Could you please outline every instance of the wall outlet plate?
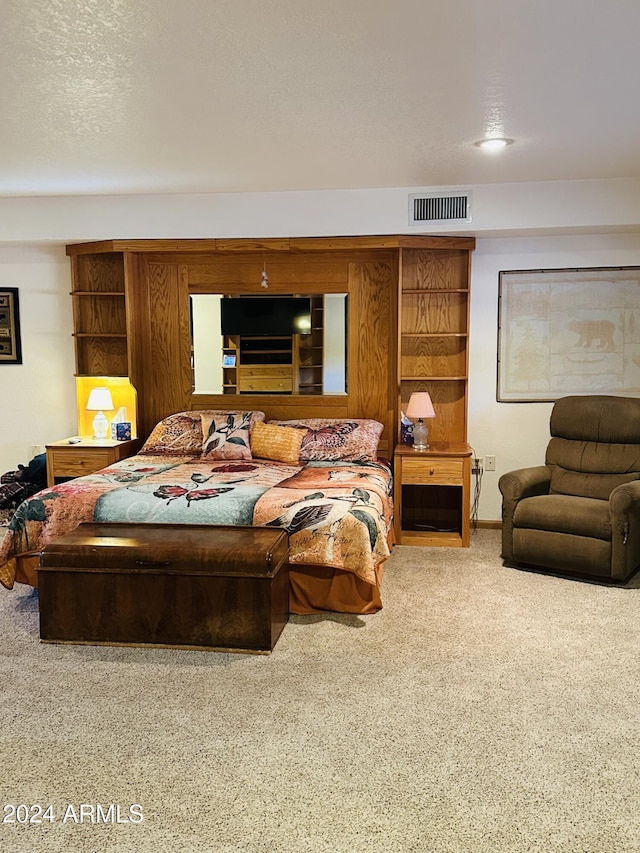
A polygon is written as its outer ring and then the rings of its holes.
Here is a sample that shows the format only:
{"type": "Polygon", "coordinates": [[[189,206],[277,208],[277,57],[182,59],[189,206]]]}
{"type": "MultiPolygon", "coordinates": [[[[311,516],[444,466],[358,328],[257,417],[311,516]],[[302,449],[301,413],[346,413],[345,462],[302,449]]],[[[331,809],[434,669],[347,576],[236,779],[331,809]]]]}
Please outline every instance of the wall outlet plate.
{"type": "Polygon", "coordinates": [[[484,458],[484,471],[496,471],[496,457],[493,455],[486,455],[484,458]]]}

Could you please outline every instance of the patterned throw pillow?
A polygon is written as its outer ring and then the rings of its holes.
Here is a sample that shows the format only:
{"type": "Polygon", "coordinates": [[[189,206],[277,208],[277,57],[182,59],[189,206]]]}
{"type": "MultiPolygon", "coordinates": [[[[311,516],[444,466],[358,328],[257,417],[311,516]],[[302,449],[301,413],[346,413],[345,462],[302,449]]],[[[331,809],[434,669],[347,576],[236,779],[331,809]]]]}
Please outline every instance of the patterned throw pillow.
{"type": "Polygon", "coordinates": [[[251,430],[254,422],[254,415],[262,415],[255,420],[263,421],[264,413],[256,413],[249,411],[231,411],[229,412],[210,412],[202,413],[202,430],[203,434],[202,459],[210,460],[231,459],[252,459],[250,441],[251,430]]]}
{"type": "Polygon", "coordinates": [[[304,432],[300,453],[300,462],[315,461],[344,461],[363,462],[376,460],[378,444],[383,428],[383,423],[370,419],[346,419],[342,420],[314,418],[285,421],[268,421],[283,426],[294,427],[304,432]]]}
{"type": "MultiPolygon", "coordinates": [[[[203,432],[202,419],[203,415],[218,416],[225,416],[231,412],[224,410],[204,410],[202,411],[186,411],[169,415],[155,426],[139,453],[151,455],[201,455],[203,448],[203,432]]],[[[262,412],[254,411],[252,415],[252,423],[258,420],[264,421],[266,415],[262,412]]]]}
{"type": "Polygon", "coordinates": [[[139,453],[153,455],[161,455],[200,454],[202,450],[202,435],[201,412],[186,411],[173,414],[162,420],[155,426],[139,453]]]}
{"type": "Polygon", "coordinates": [[[251,433],[251,450],[253,457],[260,458],[292,464],[298,464],[301,445],[304,438],[305,432],[298,429],[271,424],[255,423],[251,433]]]}

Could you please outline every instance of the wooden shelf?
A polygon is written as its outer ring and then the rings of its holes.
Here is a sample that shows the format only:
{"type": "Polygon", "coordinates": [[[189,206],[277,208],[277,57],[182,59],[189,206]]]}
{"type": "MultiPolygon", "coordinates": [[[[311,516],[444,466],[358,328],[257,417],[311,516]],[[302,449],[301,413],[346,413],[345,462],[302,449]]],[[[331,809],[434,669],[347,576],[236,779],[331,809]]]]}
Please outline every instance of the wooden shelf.
{"type": "Polygon", "coordinates": [[[401,334],[402,338],[465,338],[468,336],[466,332],[435,332],[431,333],[419,332],[402,332],[401,334]]]}
{"type": "Polygon", "coordinates": [[[102,337],[104,338],[108,337],[115,338],[127,338],[127,335],[124,333],[92,333],[74,332],[71,337],[80,338],[98,338],[102,337]]]}
{"type": "Polygon", "coordinates": [[[125,297],[124,291],[84,291],[78,290],[76,291],[72,291],[70,295],[73,297],[75,296],[86,297],[125,297]]]}
{"type": "MultiPolygon", "coordinates": [[[[430,375],[427,380],[432,381],[440,382],[445,381],[467,381],[467,375],[455,376],[457,375],[451,376],[448,375],[444,376],[430,375]]],[[[424,381],[425,377],[424,376],[404,375],[401,378],[402,381],[412,382],[413,381],[424,381]]]]}
{"type": "Polygon", "coordinates": [[[98,252],[72,258],[72,299],[76,364],[76,375],[87,376],[127,376],[129,372],[127,301],[124,260],[121,252],[98,252]]]}
{"type": "MultiPolygon", "coordinates": [[[[429,441],[435,444],[467,447],[467,412],[470,251],[463,246],[442,252],[433,249],[401,248],[400,278],[398,290],[398,350],[397,369],[399,392],[398,409],[405,412],[412,392],[426,392],[430,394],[436,415],[429,423],[429,441]]],[[[411,536],[405,531],[403,522],[403,543],[419,541],[423,544],[432,544],[433,536],[425,537],[417,528],[411,536]]],[[[438,538],[459,544],[462,521],[458,520],[455,535],[451,536],[441,531],[438,538]]],[[[461,479],[469,477],[466,464],[460,471],[460,486],[468,495],[468,483],[463,484],[461,479]]],[[[397,463],[399,475],[402,479],[402,459],[397,463]]],[[[401,494],[404,482],[401,478],[396,487],[401,494]]],[[[412,502],[418,501],[410,489],[412,502]]]]}
{"type": "Polygon", "coordinates": [[[469,293],[469,288],[402,288],[402,294],[425,294],[462,293],[469,293]]]}

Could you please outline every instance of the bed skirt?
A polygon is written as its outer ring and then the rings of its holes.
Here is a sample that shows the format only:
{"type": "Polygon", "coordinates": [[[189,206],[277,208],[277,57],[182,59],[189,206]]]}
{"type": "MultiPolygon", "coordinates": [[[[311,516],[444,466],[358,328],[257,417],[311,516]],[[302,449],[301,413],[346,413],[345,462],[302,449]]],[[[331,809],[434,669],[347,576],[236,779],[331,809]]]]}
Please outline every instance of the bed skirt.
{"type": "Polygon", "coordinates": [[[40,551],[33,553],[28,553],[20,555],[14,558],[16,562],[15,582],[25,584],[37,588],[38,584],[37,575],[37,570],[39,566],[40,558],[40,551]]]}
{"type": "Polygon", "coordinates": [[[352,573],[341,569],[321,566],[291,564],[289,569],[290,587],[289,608],[291,613],[298,615],[321,613],[328,611],[347,613],[368,614],[377,612],[382,606],[380,590],[385,564],[381,562],[376,569],[376,584],[372,585],[362,580],[352,573]]]}

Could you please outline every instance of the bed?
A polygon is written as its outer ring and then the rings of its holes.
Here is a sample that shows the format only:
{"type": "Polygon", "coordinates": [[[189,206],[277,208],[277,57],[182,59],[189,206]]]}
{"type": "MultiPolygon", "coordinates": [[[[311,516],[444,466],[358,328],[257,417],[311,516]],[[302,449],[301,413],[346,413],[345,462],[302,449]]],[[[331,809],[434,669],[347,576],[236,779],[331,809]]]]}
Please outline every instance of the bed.
{"type": "Polygon", "coordinates": [[[85,521],[142,523],[259,525],[286,529],[290,539],[290,611],[297,614],[324,612],[373,613],[382,607],[380,590],[384,564],[390,553],[393,508],[391,466],[376,455],[382,424],[368,419],[265,421],[262,411],[204,411],[176,413],[158,423],[138,454],[99,471],[38,492],[20,505],[0,546],[0,582],[10,590],[16,581],[37,586],[37,566],[42,548],[85,521]]]}

